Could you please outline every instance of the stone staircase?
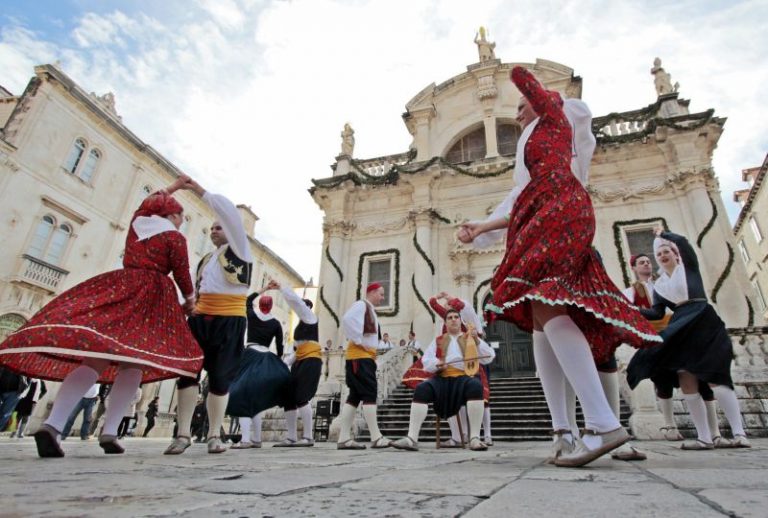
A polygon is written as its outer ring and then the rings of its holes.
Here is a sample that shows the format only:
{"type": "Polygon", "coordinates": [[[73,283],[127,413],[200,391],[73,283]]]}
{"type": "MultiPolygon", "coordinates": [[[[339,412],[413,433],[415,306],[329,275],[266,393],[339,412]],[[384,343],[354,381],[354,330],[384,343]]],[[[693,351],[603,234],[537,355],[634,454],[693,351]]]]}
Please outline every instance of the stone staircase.
{"type": "MultiPolygon", "coordinates": [[[[491,392],[492,434],[494,441],[524,441],[551,440],[551,423],[542,388],[539,379],[534,377],[523,377],[519,378],[499,378],[491,380],[491,392]]],[[[390,438],[398,438],[407,435],[410,407],[414,390],[398,386],[378,408],[379,427],[384,435],[390,438]]],[[[420,441],[435,441],[435,415],[431,406],[421,430],[420,441]]],[[[622,424],[628,427],[629,407],[622,401],[621,412],[622,424]]],[[[444,420],[441,424],[441,438],[450,438],[450,428],[444,420]]],[[[358,435],[358,439],[364,441],[369,440],[369,432],[364,428],[358,435]]],[[[577,404],[577,418],[581,427],[582,418],[580,409],[577,404]]]]}

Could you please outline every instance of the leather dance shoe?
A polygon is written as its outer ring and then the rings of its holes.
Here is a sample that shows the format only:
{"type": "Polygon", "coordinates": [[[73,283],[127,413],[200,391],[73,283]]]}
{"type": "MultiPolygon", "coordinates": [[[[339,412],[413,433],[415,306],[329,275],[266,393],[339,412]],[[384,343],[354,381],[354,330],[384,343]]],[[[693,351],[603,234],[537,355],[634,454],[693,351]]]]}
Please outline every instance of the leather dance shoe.
{"type": "Polygon", "coordinates": [[[578,440],[573,452],[568,454],[564,454],[554,460],[554,464],[559,467],[578,467],[583,466],[589,463],[610,451],[617,448],[626,442],[630,440],[630,436],[622,426],[609,432],[598,432],[589,429],[585,429],[582,434],[583,436],[592,435],[601,436],[601,445],[591,450],[582,440],[578,440]]]}
{"type": "Polygon", "coordinates": [[[117,437],[115,435],[103,434],[98,437],[99,446],[103,449],[105,454],[121,454],[125,452],[124,448],[118,441],[117,437]]]}
{"type": "Polygon", "coordinates": [[[391,442],[391,446],[395,448],[400,450],[413,451],[418,451],[419,449],[418,442],[407,436],[397,440],[391,442]]]}
{"type": "Polygon", "coordinates": [[[190,447],[191,443],[191,438],[184,436],[177,436],[167,448],[164,452],[165,455],[178,455],[183,453],[186,449],[190,447]]]}
{"type": "Polygon", "coordinates": [[[44,423],[33,435],[35,440],[39,456],[42,458],[57,458],[64,457],[65,455],[57,439],[60,434],[60,432],[51,426],[44,423]]]}

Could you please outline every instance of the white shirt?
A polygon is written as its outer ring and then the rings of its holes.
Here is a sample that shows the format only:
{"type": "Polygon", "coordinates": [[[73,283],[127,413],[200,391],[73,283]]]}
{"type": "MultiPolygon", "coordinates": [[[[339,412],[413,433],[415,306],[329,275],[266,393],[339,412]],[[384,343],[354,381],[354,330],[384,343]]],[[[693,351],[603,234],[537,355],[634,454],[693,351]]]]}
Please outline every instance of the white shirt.
{"type": "Polygon", "coordinates": [[[92,385],[84,395],[83,398],[96,398],[98,395],[100,386],[97,382],[97,384],[92,385]]]}
{"type": "Polygon", "coordinates": [[[376,350],[379,344],[378,333],[378,319],[372,304],[365,300],[359,300],[352,304],[352,305],[342,317],[342,327],[346,336],[350,341],[369,349],[376,350]],[[374,333],[363,334],[363,330],[366,308],[370,308],[373,314],[374,326],[376,330],[374,333]]]}
{"type": "Polygon", "coordinates": [[[297,315],[301,321],[307,324],[316,324],[318,321],[317,317],[313,312],[299,296],[295,292],[290,289],[285,287],[281,287],[280,291],[288,304],[297,315]]]}
{"type": "Polygon", "coordinates": [[[218,258],[225,250],[228,245],[238,258],[249,263],[253,262],[247,236],[238,211],[234,204],[224,196],[207,192],[202,197],[216,213],[219,221],[228,240],[227,244],[221,246],[213,252],[203,270],[199,293],[240,295],[247,294],[249,287],[241,284],[231,284],[225,277],[222,269],[218,262],[218,258]]]}
{"type": "MultiPolygon", "coordinates": [[[[451,339],[446,351],[446,355],[443,361],[451,366],[460,370],[464,369],[463,355],[457,339],[460,335],[449,335],[451,339]]],[[[436,340],[433,340],[424,353],[422,357],[422,363],[425,371],[432,373],[437,372],[437,366],[440,361],[437,357],[437,345],[436,340]]],[[[477,361],[483,365],[491,363],[495,357],[495,352],[491,346],[482,339],[477,339],[478,356],[482,358],[477,361]]]]}
{"type": "Polygon", "coordinates": [[[414,341],[410,341],[406,344],[406,348],[411,352],[415,354],[416,353],[422,349],[422,348],[421,344],[416,340],[412,340],[414,341]]]}
{"type": "Polygon", "coordinates": [[[391,350],[393,347],[392,342],[384,341],[383,340],[379,342],[378,349],[381,350],[391,350]]]}

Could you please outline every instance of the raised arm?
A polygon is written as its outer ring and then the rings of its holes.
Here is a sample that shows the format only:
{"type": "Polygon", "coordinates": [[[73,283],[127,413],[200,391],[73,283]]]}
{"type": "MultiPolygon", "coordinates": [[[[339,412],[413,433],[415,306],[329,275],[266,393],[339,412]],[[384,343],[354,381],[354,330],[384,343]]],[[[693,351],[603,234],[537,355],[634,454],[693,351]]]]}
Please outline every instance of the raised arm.
{"type": "Polygon", "coordinates": [[[314,324],[318,321],[317,317],[313,312],[299,296],[289,288],[284,287],[280,287],[280,292],[286,300],[289,305],[297,315],[301,321],[307,324],[314,324]]]}
{"type": "Polygon", "coordinates": [[[546,90],[539,82],[532,73],[525,68],[520,66],[515,66],[511,72],[510,77],[513,82],[530,103],[534,111],[541,117],[546,117],[557,118],[564,117],[562,106],[562,100],[557,93],[546,90]]]}

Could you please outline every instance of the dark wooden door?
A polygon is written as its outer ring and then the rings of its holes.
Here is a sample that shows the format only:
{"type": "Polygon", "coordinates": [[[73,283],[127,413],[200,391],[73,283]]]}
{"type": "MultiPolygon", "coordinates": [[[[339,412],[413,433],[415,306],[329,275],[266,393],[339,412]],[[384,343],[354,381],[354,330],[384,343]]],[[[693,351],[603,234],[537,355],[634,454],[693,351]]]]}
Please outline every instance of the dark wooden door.
{"type": "Polygon", "coordinates": [[[498,320],[486,328],[487,341],[490,343],[497,342],[499,346],[496,350],[496,359],[491,365],[491,372],[499,377],[513,377],[530,376],[535,373],[535,366],[533,355],[531,335],[521,330],[511,323],[498,320]]]}

